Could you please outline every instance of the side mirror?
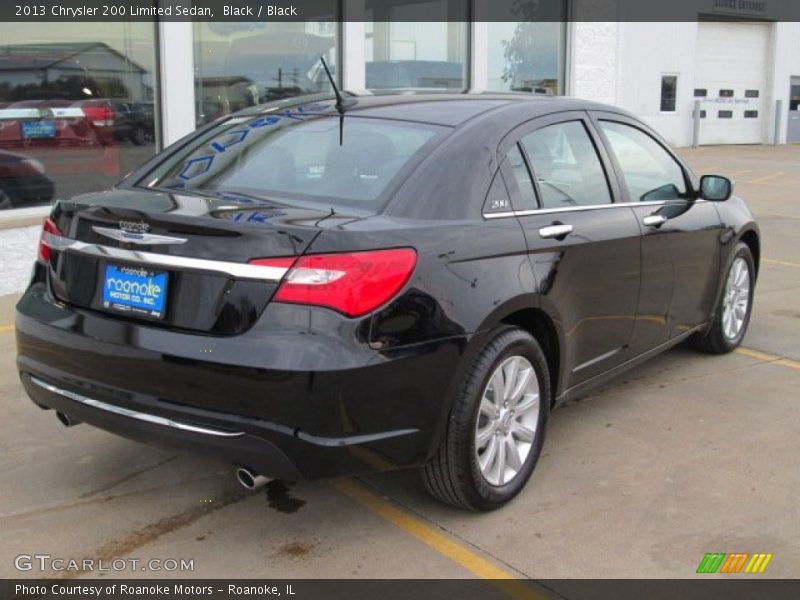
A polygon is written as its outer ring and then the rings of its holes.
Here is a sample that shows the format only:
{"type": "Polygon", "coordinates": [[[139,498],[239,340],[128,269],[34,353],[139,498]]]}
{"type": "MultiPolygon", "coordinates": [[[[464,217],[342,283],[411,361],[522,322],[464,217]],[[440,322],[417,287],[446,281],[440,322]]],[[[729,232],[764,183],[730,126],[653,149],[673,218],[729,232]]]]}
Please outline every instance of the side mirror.
{"type": "Polygon", "coordinates": [[[699,198],[711,201],[724,201],[729,199],[733,191],[733,184],[731,180],[726,177],[717,175],[703,175],[700,180],[699,198]]]}

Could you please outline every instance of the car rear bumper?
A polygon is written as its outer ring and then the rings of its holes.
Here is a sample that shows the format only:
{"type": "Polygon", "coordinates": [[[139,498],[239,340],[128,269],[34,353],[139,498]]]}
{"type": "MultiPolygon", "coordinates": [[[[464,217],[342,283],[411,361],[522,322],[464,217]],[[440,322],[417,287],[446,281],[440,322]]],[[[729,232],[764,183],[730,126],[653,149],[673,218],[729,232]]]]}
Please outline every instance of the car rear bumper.
{"type": "Polygon", "coordinates": [[[422,464],[432,452],[449,406],[450,388],[468,338],[458,337],[382,352],[353,337],[326,336],[321,331],[336,332],[327,321],[316,332],[313,322],[344,318],[324,309],[270,304],[252,329],[240,336],[216,337],[176,332],[65,305],[52,299],[43,283],[34,283],[20,300],[16,315],[18,367],[25,390],[37,405],[64,413],[69,417],[136,440],[192,450],[247,467],[265,476],[291,480],[369,472],[422,464]]]}

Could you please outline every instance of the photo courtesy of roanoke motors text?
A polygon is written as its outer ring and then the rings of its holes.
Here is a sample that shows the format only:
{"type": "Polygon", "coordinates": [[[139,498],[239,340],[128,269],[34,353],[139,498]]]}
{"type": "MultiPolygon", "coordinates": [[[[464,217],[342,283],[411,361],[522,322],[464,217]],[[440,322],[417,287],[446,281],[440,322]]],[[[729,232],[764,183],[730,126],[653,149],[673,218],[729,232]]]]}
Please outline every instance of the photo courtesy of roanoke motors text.
{"type": "Polygon", "coordinates": [[[294,0],[287,2],[200,0],[18,0],[0,4],[0,409],[0,599],[180,598],[580,600],[653,598],[794,599],[800,596],[800,422],[795,405],[800,391],[800,2],[752,0],[294,0]]]}

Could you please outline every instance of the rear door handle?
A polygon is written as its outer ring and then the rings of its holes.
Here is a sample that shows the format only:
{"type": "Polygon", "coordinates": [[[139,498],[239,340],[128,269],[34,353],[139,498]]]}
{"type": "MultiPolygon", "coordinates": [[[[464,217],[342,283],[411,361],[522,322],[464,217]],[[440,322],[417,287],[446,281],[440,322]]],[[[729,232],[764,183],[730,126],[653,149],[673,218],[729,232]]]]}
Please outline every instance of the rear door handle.
{"type": "Polygon", "coordinates": [[[645,216],[642,220],[644,225],[651,227],[659,227],[667,221],[667,217],[661,215],[656,214],[645,216]]]}
{"type": "Polygon", "coordinates": [[[549,239],[550,238],[561,238],[565,237],[573,232],[573,226],[566,224],[555,224],[543,227],[539,229],[539,234],[541,238],[549,239]]]}

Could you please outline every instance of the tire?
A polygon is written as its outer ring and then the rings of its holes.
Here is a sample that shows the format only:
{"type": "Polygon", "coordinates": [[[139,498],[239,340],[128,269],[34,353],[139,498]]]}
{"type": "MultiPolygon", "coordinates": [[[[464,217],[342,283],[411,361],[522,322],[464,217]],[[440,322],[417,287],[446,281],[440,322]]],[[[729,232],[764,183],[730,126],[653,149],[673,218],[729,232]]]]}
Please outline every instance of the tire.
{"type": "Polygon", "coordinates": [[[13,193],[6,189],[4,185],[0,184],[0,210],[6,210],[10,209],[15,208],[18,202],[16,197],[13,193]]]}
{"type": "Polygon", "coordinates": [[[144,128],[140,126],[136,126],[132,131],[129,137],[131,142],[135,145],[140,146],[146,143],[147,136],[144,128]]]}
{"type": "Polygon", "coordinates": [[[734,251],[733,255],[726,268],[722,291],[714,312],[714,318],[706,330],[700,334],[693,335],[692,342],[697,349],[710,354],[722,354],[730,352],[740,345],[746,333],[752,310],[755,282],[755,264],[749,247],[744,242],[739,242],[734,251]],[[744,313],[740,324],[732,326],[730,304],[731,300],[744,308],[744,313]],[[746,267],[746,273],[744,277],[740,274],[737,281],[733,285],[737,292],[732,292],[730,288],[732,278],[736,279],[737,270],[746,267]],[[747,284],[747,292],[746,301],[742,302],[742,288],[745,280],[747,284]]]}
{"type": "Polygon", "coordinates": [[[423,482],[429,493],[439,500],[457,507],[477,511],[490,511],[503,506],[520,492],[530,477],[541,452],[551,400],[551,387],[547,361],[537,340],[521,328],[503,326],[490,333],[489,340],[470,364],[449,416],[444,436],[434,456],[421,470],[423,482]],[[535,376],[534,384],[538,386],[538,407],[529,407],[535,395],[530,383],[522,389],[522,394],[494,412],[485,410],[488,406],[495,407],[496,389],[501,387],[494,378],[500,377],[501,381],[512,380],[520,387],[526,371],[535,376]],[[501,447],[508,466],[504,470],[498,459],[501,447]],[[512,461],[511,443],[516,449],[519,461],[512,461]],[[490,446],[495,443],[495,455],[490,454],[490,446]],[[489,440],[481,443],[478,437],[489,440]],[[524,406],[520,411],[513,408],[524,406]],[[529,442],[521,438],[532,438],[529,442]]]}

